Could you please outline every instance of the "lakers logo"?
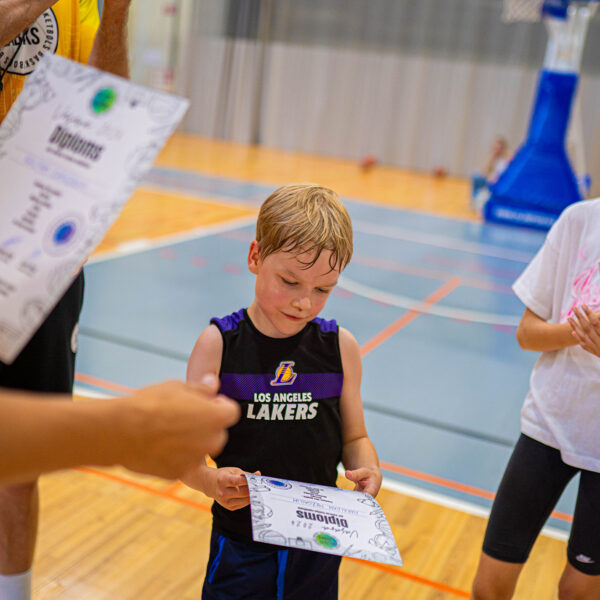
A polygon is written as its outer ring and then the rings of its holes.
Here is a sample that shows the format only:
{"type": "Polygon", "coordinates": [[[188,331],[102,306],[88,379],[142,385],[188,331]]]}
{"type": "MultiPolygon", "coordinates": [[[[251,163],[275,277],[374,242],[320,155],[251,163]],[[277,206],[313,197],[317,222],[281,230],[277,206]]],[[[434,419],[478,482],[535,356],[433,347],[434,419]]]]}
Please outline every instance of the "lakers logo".
{"type": "Polygon", "coordinates": [[[297,373],[294,372],[292,367],[296,364],[292,361],[282,361],[276,370],[275,375],[275,379],[269,382],[271,386],[287,385],[291,385],[297,377],[297,373]]]}

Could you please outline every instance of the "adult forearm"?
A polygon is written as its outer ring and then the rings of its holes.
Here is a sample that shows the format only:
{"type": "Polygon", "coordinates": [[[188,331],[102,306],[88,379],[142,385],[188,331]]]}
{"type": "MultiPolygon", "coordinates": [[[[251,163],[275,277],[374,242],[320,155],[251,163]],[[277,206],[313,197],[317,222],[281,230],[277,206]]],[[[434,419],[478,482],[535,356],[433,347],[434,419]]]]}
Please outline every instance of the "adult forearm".
{"type": "Polygon", "coordinates": [[[105,2],[100,23],[89,60],[90,65],[105,71],[124,77],[129,77],[129,66],[127,32],[129,1],[120,1],[105,2]]]}
{"type": "Polygon", "coordinates": [[[0,480],[21,481],[33,478],[42,473],[68,468],[82,464],[111,465],[117,462],[112,441],[119,423],[114,417],[110,403],[98,406],[96,401],[86,404],[74,404],[69,400],[29,400],[19,396],[12,397],[8,394],[1,394],[0,402],[0,480]]]}
{"type": "Polygon", "coordinates": [[[516,337],[519,344],[522,349],[536,352],[543,352],[559,350],[577,344],[577,340],[572,336],[571,327],[568,323],[560,324],[548,323],[540,320],[521,323],[517,331],[516,337]]]}
{"type": "Polygon", "coordinates": [[[57,0],[0,0],[0,48],[10,42],[30,25],[47,9],[57,2],[57,0]]]}

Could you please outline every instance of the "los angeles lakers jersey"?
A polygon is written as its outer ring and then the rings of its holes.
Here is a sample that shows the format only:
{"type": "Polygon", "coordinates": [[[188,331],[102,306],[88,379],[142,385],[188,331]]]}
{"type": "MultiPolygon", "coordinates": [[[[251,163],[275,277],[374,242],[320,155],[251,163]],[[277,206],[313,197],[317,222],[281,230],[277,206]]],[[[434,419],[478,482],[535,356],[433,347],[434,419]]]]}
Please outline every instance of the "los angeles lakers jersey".
{"type": "MultiPolygon", "coordinates": [[[[260,470],[263,475],[332,486],[336,483],[337,467],[342,455],[342,435],[339,403],[343,382],[343,372],[339,342],[339,332],[336,322],[317,318],[309,322],[299,333],[287,338],[270,338],[257,330],[244,309],[225,317],[211,320],[219,329],[223,338],[223,350],[220,376],[222,393],[234,399],[241,405],[241,420],[230,429],[227,445],[215,460],[219,467],[234,466],[249,472],[260,470]]],[[[215,502],[213,508],[214,527],[228,537],[248,541],[252,539],[249,507],[231,512],[215,502]]]]}
{"type": "Polygon", "coordinates": [[[0,93],[0,121],[3,119],[22,89],[26,76],[30,74],[45,53],[50,52],[87,64],[99,20],[96,0],[59,0],[51,7],[46,10],[24,31],[8,44],[0,50],[0,74],[7,70],[2,80],[3,89],[0,93]]]}

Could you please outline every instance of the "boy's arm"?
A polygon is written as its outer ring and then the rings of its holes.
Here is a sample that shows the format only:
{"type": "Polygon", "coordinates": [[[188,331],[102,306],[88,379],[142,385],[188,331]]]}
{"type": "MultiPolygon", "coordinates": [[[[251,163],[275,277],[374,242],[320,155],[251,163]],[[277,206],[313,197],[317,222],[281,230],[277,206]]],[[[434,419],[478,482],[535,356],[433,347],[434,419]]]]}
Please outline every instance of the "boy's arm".
{"type": "Polygon", "coordinates": [[[368,436],[365,424],[360,389],[362,373],[362,366],[359,346],[352,334],[344,328],[340,328],[339,337],[344,377],[342,392],[340,399],[340,408],[342,424],[343,446],[342,461],[346,470],[345,476],[355,483],[355,490],[367,492],[375,497],[380,489],[382,478],[376,451],[368,436]]]}
{"type": "MultiPolygon", "coordinates": [[[[182,482],[192,488],[200,491],[210,497],[229,510],[237,510],[249,504],[249,493],[244,471],[236,467],[213,468],[208,466],[205,462],[190,469],[182,478],[182,482]]],[[[192,351],[188,363],[186,379],[188,383],[198,383],[208,376],[218,376],[220,372],[223,344],[222,336],[219,330],[215,325],[211,324],[200,335],[192,351]]]]}
{"type": "Polygon", "coordinates": [[[573,337],[570,323],[557,324],[548,322],[526,307],[516,333],[516,338],[521,348],[527,350],[539,352],[558,350],[578,344],[577,340],[573,337]]]}

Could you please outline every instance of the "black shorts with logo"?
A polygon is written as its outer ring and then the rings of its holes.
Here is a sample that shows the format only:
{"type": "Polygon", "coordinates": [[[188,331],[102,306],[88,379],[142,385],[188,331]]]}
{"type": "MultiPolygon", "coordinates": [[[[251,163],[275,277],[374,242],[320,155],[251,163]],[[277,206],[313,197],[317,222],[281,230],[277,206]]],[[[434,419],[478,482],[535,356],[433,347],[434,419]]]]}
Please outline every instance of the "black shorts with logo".
{"type": "Polygon", "coordinates": [[[64,295],[27,345],[10,366],[0,362],[0,387],[55,393],[71,393],[73,384],[76,343],[76,337],[73,333],[78,322],[83,300],[84,282],[83,272],[80,272],[64,295]]]}
{"type": "Polygon", "coordinates": [[[561,458],[560,451],[521,434],[506,469],[493,505],[483,544],[483,552],[500,561],[524,564],[539,533],[568,483],[576,474],[580,473],[579,489],[567,551],[568,562],[577,570],[587,575],[600,575],[600,473],[582,470],[564,463],[561,458]]]}

